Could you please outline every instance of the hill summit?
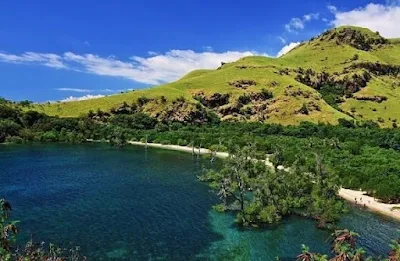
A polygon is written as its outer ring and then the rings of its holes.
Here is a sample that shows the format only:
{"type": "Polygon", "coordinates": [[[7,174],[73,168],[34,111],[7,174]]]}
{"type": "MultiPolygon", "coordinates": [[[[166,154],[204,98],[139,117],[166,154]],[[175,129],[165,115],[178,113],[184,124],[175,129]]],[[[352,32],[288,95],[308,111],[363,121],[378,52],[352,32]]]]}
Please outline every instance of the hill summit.
{"type": "Polygon", "coordinates": [[[382,126],[389,127],[396,126],[400,116],[400,107],[397,102],[400,97],[400,39],[387,39],[365,28],[346,26],[330,30],[303,43],[280,58],[275,58],[256,56],[246,57],[231,63],[221,62],[221,66],[215,70],[197,70],[189,73],[177,81],[145,90],[132,91],[97,99],[75,102],[34,105],[33,109],[52,115],[58,115],[62,117],[73,117],[93,111],[93,117],[98,117],[97,110],[103,115],[142,112],[163,121],[194,122],[207,122],[218,118],[225,121],[256,121],[286,124],[297,124],[303,121],[320,122],[335,124],[341,119],[365,121],[372,120],[382,126]]]}

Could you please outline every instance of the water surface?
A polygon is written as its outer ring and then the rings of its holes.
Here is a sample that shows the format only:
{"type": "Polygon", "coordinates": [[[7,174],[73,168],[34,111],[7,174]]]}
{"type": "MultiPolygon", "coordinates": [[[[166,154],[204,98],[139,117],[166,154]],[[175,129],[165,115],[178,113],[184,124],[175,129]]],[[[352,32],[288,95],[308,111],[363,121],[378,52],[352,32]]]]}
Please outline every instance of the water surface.
{"type": "MultiPolygon", "coordinates": [[[[277,255],[283,260],[292,260],[300,252],[301,244],[305,243],[311,247],[313,251],[329,251],[329,233],[315,228],[314,221],[294,217],[284,220],[281,224],[262,229],[239,229],[234,224],[233,215],[216,213],[210,209],[218,200],[205,184],[198,182],[196,176],[200,174],[204,168],[216,167],[207,160],[200,160],[186,153],[130,146],[121,149],[99,144],[78,145],[42,144],[18,146],[0,146],[0,197],[6,197],[14,207],[13,218],[21,221],[21,241],[29,239],[32,234],[37,241],[51,242],[65,246],[79,245],[90,260],[273,260],[277,255]]],[[[397,232],[398,222],[367,212],[354,211],[342,217],[341,226],[360,232],[363,236],[359,244],[371,253],[382,254],[388,252],[388,241],[399,236],[397,232]]]]}

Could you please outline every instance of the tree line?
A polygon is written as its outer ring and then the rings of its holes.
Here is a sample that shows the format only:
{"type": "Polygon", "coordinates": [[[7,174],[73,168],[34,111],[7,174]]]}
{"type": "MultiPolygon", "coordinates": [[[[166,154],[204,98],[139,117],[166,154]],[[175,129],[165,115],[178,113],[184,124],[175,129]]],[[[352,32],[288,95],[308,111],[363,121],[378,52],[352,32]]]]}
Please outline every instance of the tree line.
{"type": "Polygon", "coordinates": [[[338,125],[303,123],[297,126],[285,126],[277,124],[214,121],[207,124],[195,124],[176,122],[161,122],[141,112],[127,111],[116,113],[97,111],[75,118],[65,118],[53,117],[34,111],[23,111],[12,103],[0,100],[0,142],[22,143],[27,142],[84,142],[88,139],[103,140],[108,140],[113,144],[120,146],[125,144],[127,140],[144,141],[158,143],[202,147],[208,148],[215,151],[232,151],[237,147],[251,146],[255,157],[263,159],[279,150],[281,164],[289,167],[296,163],[308,163],[315,158],[309,144],[316,144],[327,140],[335,146],[322,146],[325,164],[339,177],[338,185],[353,189],[361,189],[373,196],[377,197],[386,202],[396,203],[400,201],[400,132],[397,128],[389,129],[382,129],[372,122],[355,122],[342,119],[338,125]]]}

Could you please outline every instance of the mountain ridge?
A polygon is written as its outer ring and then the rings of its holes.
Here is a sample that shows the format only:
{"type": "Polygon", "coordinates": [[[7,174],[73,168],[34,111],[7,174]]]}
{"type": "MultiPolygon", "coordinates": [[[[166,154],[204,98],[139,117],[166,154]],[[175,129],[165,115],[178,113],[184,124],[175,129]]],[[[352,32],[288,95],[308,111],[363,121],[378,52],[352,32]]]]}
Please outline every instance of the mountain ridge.
{"type": "Polygon", "coordinates": [[[52,115],[64,117],[75,117],[98,109],[110,113],[125,113],[139,111],[163,121],[196,122],[206,122],[216,118],[227,121],[258,121],[288,125],[305,121],[335,124],[341,119],[365,121],[371,120],[384,127],[394,127],[400,119],[400,106],[396,103],[400,95],[400,41],[396,39],[387,39],[365,28],[346,26],[327,31],[298,46],[279,58],[256,56],[245,57],[235,62],[227,63],[221,62],[221,66],[214,70],[196,70],[188,73],[177,81],[143,90],[133,91],[91,100],[63,103],[39,104],[29,108],[52,115]]]}

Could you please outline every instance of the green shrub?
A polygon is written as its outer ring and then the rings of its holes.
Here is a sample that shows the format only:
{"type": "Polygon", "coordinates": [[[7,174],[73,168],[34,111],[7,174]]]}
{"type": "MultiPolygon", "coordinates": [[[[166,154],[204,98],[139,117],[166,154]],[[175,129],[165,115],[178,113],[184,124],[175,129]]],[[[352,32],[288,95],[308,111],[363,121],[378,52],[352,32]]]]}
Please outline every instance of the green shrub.
{"type": "Polygon", "coordinates": [[[11,136],[7,137],[5,141],[8,143],[20,144],[24,143],[24,139],[20,138],[22,137],[16,136],[11,136]]]}
{"type": "Polygon", "coordinates": [[[182,139],[178,139],[177,141],[177,145],[184,146],[186,146],[188,144],[187,140],[182,139]]]}
{"type": "Polygon", "coordinates": [[[161,144],[166,145],[171,144],[169,140],[161,140],[161,144]]]}
{"type": "Polygon", "coordinates": [[[58,141],[58,136],[56,132],[54,131],[48,131],[44,133],[43,133],[41,137],[41,141],[46,142],[53,142],[58,141]]]}

